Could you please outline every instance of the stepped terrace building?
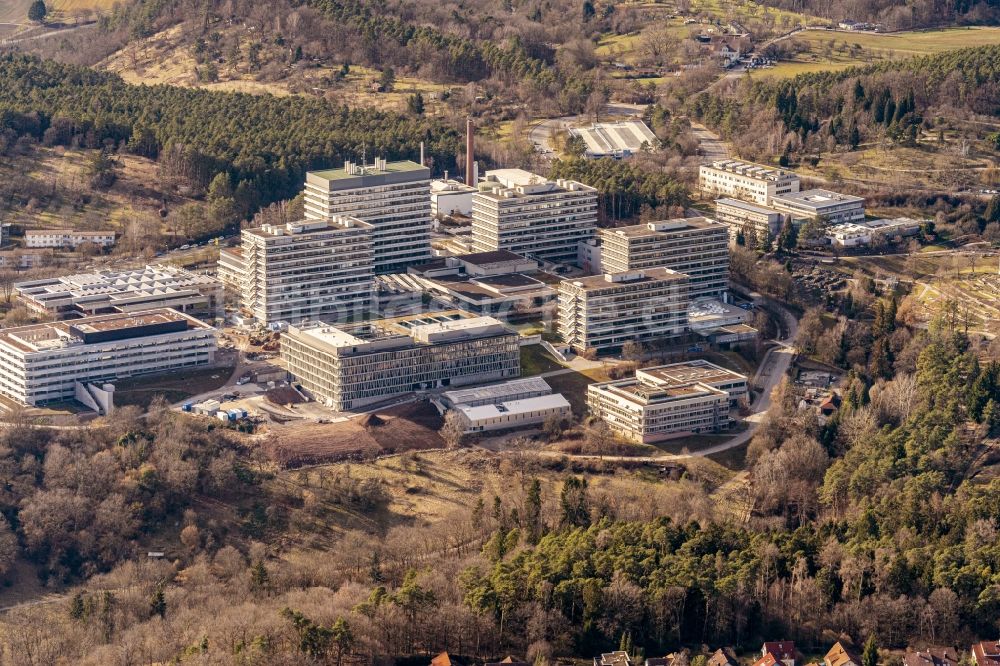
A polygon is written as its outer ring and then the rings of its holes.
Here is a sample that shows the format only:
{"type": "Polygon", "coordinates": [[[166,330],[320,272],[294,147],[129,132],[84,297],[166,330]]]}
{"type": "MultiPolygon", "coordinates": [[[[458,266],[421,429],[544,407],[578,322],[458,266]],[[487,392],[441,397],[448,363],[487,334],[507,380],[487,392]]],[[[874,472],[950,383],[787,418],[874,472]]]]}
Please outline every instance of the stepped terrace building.
{"type": "Polygon", "coordinates": [[[694,433],[715,432],[730,427],[730,407],[747,397],[747,377],[702,360],[638,370],[633,378],[593,384],[588,387],[587,400],[591,414],[603,420],[611,430],[632,441],[643,443],[650,443],[694,433]]]}
{"type": "Polygon", "coordinates": [[[800,179],[798,175],[784,170],[737,160],[718,160],[709,165],[702,165],[699,170],[699,188],[703,194],[715,197],[731,197],[763,205],[770,205],[772,197],[797,192],[800,188],[800,179]]]}
{"type": "Polygon", "coordinates": [[[30,405],[74,398],[77,384],[111,382],[121,378],[210,364],[214,362],[217,345],[215,329],[199,320],[171,309],[156,309],[129,314],[120,313],[90,317],[70,321],[38,324],[0,330],[0,393],[30,405]]]}
{"type": "Polygon", "coordinates": [[[707,297],[726,298],[729,285],[729,234],[727,226],[704,217],[674,219],[658,222],[600,230],[602,269],[609,273],[622,273],[657,268],[665,268],[688,275],[690,279],[689,294],[691,298],[707,297]]]}
{"type": "MultiPolygon", "coordinates": [[[[295,323],[308,319],[339,321],[368,314],[372,301],[374,287],[373,266],[372,225],[354,218],[336,216],[328,220],[310,220],[282,225],[268,225],[242,231],[242,309],[264,324],[281,321],[295,323]]],[[[238,279],[240,274],[235,271],[227,271],[238,279]]]]}
{"type": "Polygon", "coordinates": [[[197,316],[214,318],[223,316],[223,284],[211,277],[169,265],[151,265],[139,270],[115,271],[102,271],[20,282],[14,285],[17,296],[32,311],[59,317],[103,314],[117,312],[127,313],[159,308],[170,308],[197,316]]]}
{"type": "Polygon", "coordinates": [[[520,169],[502,169],[487,172],[472,200],[472,248],[477,252],[504,250],[535,259],[562,262],[576,262],[578,243],[594,237],[597,221],[597,193],[595,189],[575,181],[561,179],[553,181],[520,169]]]}
{"type": "Polygon", "coordinates": [[[335,410],[345,411],[359,408],[410,392],[515,378],[520,374],[519,335],[492,317],[473,317],[458,311],[442,312],[368,322],[362,325],[339,327],[316,324],[290,327],[282,337],[281,354],[291,374],[307,393],[335,410]]]}
{"type": "Polygon", "coordinates": [[[375,273],[404,272],[408,266],[431,259],[430,232],[431,214],[430,169],[411,161],[388,162],[383,159],[376,159],[374,165],[364,165],[347,162],[343,168],[307,173],[304,194],[305,217],[310,220],[331,220],[340,216],[349,216],[371,224],[375,273]]]}
{"type": "Polygon", "coordinates": [[[558,330],[564,342],[579,352],[589,349],[605,350],[621,348],[625,342],[680,336],[687,332],[687,310],[689,302],[689,279],[687,275],[663,268],[616,273],[565,280],[560,283],[558,302],[558,330]]]}

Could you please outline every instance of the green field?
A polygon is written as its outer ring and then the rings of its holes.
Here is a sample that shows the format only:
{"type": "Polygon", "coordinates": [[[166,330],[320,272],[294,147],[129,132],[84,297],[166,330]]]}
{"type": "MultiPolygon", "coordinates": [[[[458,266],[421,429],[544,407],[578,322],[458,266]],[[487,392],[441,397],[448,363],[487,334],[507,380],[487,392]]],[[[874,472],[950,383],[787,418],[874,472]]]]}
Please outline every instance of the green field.
{"type": "Polygon", "coordinates": [[[834,71],[885,60],[894,60],[925,55],[931,55],[960,48],[1000,44],[1000,27],[971,27],[881,34],[818,30],[806,30],[796,34],[793,40],[808,44],[809,50],[799,54],[791,61],[782,62],[772,69],[763,70],[753,75],[758,76],[792,77],[799,74],[820,71],[834,71]]]}

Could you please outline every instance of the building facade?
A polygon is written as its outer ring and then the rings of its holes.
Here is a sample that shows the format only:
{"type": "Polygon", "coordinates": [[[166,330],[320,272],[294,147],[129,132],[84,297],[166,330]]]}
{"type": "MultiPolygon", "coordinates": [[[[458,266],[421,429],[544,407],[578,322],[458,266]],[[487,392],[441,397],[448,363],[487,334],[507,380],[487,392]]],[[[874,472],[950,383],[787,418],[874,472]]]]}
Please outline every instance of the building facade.
{"type": "Polygon", "coordinates": [[[209,318],[221,317],[224,313],[224,289],[222,283],[214,278],[169,265],[151,265],[142,269],[125,271],[102,271],[14,283],[15,292],[20,300],[32,311],[59,317],[69,315],[92,315],[116,312],[128,313],[160,308],[169,308],[197,316],[209,318]]]}
{"type": "Polygon", "coordinates": [[[84,243],[89,242],[101,247],[113,247],[116,241],[116,234],[112,231],[87,231],[40,229],[26,230],[24,234],[26,248],[70,248],[75,249],[84,243]]]}
{"type": "Polygon", "coordinates": [[[737,160],[726,159],[714,162],[709,165],[702,165],[699,170],[699,189],[705,195],[715,197],[730,197],[768,206],[773,197],[796,192],[800,190],[800,179],[798,175],[784,170],[737,160]]]}
{"type": "Polygon", "coordinates": [[[242,234],[243,283],[241,288],[243,310],[265,324],[280,321],[295,323],[308,319],[336,321],[367,314],[372,302],[374,286],[373,267],[372,225],[354,218],[335,216],[328,220],[310,220],[282,225],[265,225],[259,228],[244,230],[242,234]]]}
{"type": "Polygon", "coordinates": [[[600,230],[602,270],[609,273],[620,273],[657,268],[665,268],[685,274],[690,278],[689,294],[691,298],[707,297],[726,298],[729,286],[729,232],[727,226],[706,218],[682,218],[658,222],[600,230]]]}
{"type": "Polygon", "coordinates": [[[439,217],[458,215],[469,217],[472,212],[472,197],[477,190],[475,186],[462,183],[452,179],[445,180],[435,180],[430,183],[431,209],[432,216],[439,217]]]}
{"type": "Polygon", "coordinates": [[[745,238],[749,230],[753,231],[757,245],[761,245],[766,243],[768,239],[772,240],[778,236],[783,222],[783,217],[781,212],[767,207],[731,198],[716,199],[716,220],[728,226],[731,241],[735,242],[739,234],[743,233],[745,238]]]}
{"type": "Polygon", "coordinates": [[[370,322],[362,326],[338,328],[316,324],[289,328],[282,338],[281,353],[290,373],[303,388],[316,399],[339,411],[353,410],[409,392],[514,378],[520,375],[519,335],[492,317],[469,317],[457,311],[446,312],[370,322]]]}
{"type": "Polygon", "coordinates": [[[472,248],[477,252],[507,250],[529,258],[560,262],[576,262],[578,243],[594,237],[597,221],[597,191],[593,188],[575,181],[563,180],[552,181],[520,169],[503,169],[488,172],[473,197],[472,248]]]}
{"type": "Polygon", "coordinates": [[[842,194],[822,189],[812,189],[773,197],[770,205],[777,211],[788,214],[796,218],[815,219],[823,219],[829,224],[835,224],[864,221],[865,217],[864,204],[865,200],[861,197],[850,195],[842,194]]]}
{"type": "Polygon", "coordinates": [[[623,272],[566,280],[560,283],[558,301],[558,331],[564,342],[579,352],[589,349],[603,350],[620,348],[627,341],[639,341],[684,335],[687,331],[687,311],[689,300],[689,279],[687,275],[663,268],[655,268],[642,271],[623,272]]]}
{"type": "Polygon", "coordinates": [[[704,361],[697,361],[637,370],[636,377],[589,385],[587,395],[588,407],[592,415],[604,421],[612,431],[631,441],[643,443],[650,443],[685,435],[718,431],[730,427],[730,408],[746,395],[747,378],[704,361]]]}
{"type": "Polygon", "coordinates": [[[170,309],[155,309],[136,313],[103,315],[64,322],[45,323],[0,330],[0,392],[20,402],[31,405],[74,398],[77,383],[101,383],[131,376],[160,373],[181,368],[209,365],[214,362],[217,345],[215,329],[197,319],[170,309]]]}
{"type": "Polygon", "coordinates": [[[347,162],[343,169],[311,172],[307,173],[304,194],[305,217],[310,220],[328,220],[341,216],[350,216],[371,224],[375,273],[404,272],[408,266],[428,260],[431,256],[430,237],[431,211],[430,182],[430,169],[411,161],[388,162],[377,158],[374,165],[361,165],[347,162]]]}

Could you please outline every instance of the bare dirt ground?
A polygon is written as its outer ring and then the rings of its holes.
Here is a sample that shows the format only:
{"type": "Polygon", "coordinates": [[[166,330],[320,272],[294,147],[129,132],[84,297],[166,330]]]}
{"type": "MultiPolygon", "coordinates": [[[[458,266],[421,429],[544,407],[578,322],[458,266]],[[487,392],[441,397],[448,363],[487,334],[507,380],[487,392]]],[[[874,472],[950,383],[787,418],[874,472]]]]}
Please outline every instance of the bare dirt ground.
{"type": "Polygon", "coordinates": [[[285,466],[294,467],[351,458],[370,458],[383,454],[443,447],[444,443],[437,431],[442,422],[435,408],[428,402],[417,402],[397,406],[369,415],[335,423],[289,423],[270,432],[265,443],[265,450],[275,461],[285,466]]]}

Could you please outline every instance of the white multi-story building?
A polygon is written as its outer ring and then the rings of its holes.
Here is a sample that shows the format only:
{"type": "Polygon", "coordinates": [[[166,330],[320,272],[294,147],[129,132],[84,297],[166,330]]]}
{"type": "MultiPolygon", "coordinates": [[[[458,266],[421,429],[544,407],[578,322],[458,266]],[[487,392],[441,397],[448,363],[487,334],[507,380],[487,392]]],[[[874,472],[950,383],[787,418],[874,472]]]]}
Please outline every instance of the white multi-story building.
{"type": "Polygon", "coordinates": [[[85,231],[50,229],[36,229],[32,230],[26,230],[24,234],[26,248],[70,248],[75,249],[84,243],[88,242],[101,247],[112,247],[116,241],[116,234],[112,231],[85,231]]]}
{"type": "Polygon", "coordinates": [[[622,273],[653,268],[667,268],[687,275],[690,279],[689,293],[691,298],[707,297],[726,298],[729,286],[729,239],[727,226],[704,217],[696,218],[682,218],[644,224],[600,230],[602,270],[609,273],[622,273]]]}
{"type": "Polygon", "coordinates": [[[430,182],[431,212],[433,217],[455,215],[470,216],[472,211],[472,197],[477,190],[475,186],[462,183],[452,179],[436,180],[430,182]]]}
{"type": "Polygon", "coordinates": [[[160,308],[169,308],[202,317],[218,317],[223,315],[223,284],[214,278],[169,265],[151,265],[142,269],[122,271],[101,271],[14,283],[17,297],[32,311],[58,316],[81,313],[88,315],[116,312],[134,312],[160,308]]]}
{"type": "Polygon", "coordinates": [[[715,432],[728,427],[731,423],[730,409],[748,396],[747,377],[702,360],[693,361],[638,370],[633,378],[593,384],[588,387],[588,406],[592,415],[604,421],[611,430],[632,441],[649,443],[694,433],[715,432]]]}
{"type": "Polygon", "coordinates": [[[234,247],[230,248],[220,248],[217,269],[217,278],[227,288],[232,290],[238,294],[242,291],[246,278],[246,273],[242,247],[234,247]]]}
{"type": "Polygon", "coordinates": [[[768,206],[773,197],[800,191],[800,179],[798,175],[784,170],[737,160],[717,160],[709,165],[702,165],[699,170],[699,187],[702,193],[709,196],[732,197],[768,206]]]}
{"type": "Polygon", "coordinates": [[[289,372],[308,394],[339,411],[352,410],[409,392],[514,378],[520,375],[519,335],[492,317],[471,317],[457,310],[376,321],[351,327],[335,327],[317,324],[290,327],[282,336],[281,353],[289,372]]]}
{"type": "Polygon", "coordinates": [[[730,198],[723,198],[716,201],[716,221],[728,225],[730,233],[730,238],[733,242],[741,232],[745,234],[749,230],[753,230],[757,243],[764,244],[769,238],[773,240],[779,234],[783,220],[782,213],[774,209],[752,203],[730,198]]]}
{"type": "Polygon", "coordinates": [[[475,252],[506,250],[528,257],[551,261],[576,261],[578,243],[594,237],[597,220],[597,190],[575,181],[561,180],[553,181],[520,169],[502,169],[487,172],[484,180],[479,183],[479,191],[473,195],[473,209],[472,246],[475,252]]]}
{"type": "Polygon", "coordinates": [[[430,188],[430,169],[411,161],[388,162],[377,158],[374,165],[360,165],[349,162],[341,169],[311,172],[307,173],[304,193],[305,218],[312,220],[325,220],[340,216],[353,217],[372,224],[374,267],[376,273],[404,272],[408,266],[428,260],[432,256],[430,242],[431,207],[430,188]]]}
{"type": "Polygon", "coordinates": [[[609,274],[564,280],[560,284],[558,302],[558,330],[564,342],[578,351],[620,348],[627,341],[638,341],[683,335],[687,330],[687,310],[689,302],[689,279],[687,275],[663,268],[609,274]]]}
{"type": "Polygon", "coordinates": [[[268,225],[242,231],[242,255],[244,270],[242,294],[244,311],[265,324],[280,321],[294,323],[309,319],[340,321],[367,314],[371,305],[374,287],[373,266],[372,225],[355,218],[335,216],[327,220],[309,220],[283,225],[268,225]]]}
{"type": "Polygon", "coordinates": [[[812,189],[804,191],[773,197],[770,205],[779,212],[786,213],[795,218],[818,219],[822,218],[829,224],[836,224],[852,222],[859,222],[865,220],[864,198],[846,194],[842,194],[823,189],[812,189]]]}
{"type": "Polygon", "coordinates": [[[160,373],[181,368],[208,365],[214,362],[217,345],[215,329],[197,319],[170,309],[157,309],[141,312],[94,316],[75,320],[10,328],[0,331],[0,393],[29,405],[74,398],[78,383],[101,383],[131,376],[160,373]]]}

